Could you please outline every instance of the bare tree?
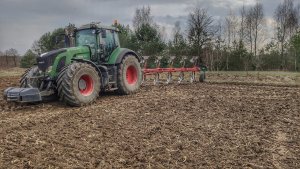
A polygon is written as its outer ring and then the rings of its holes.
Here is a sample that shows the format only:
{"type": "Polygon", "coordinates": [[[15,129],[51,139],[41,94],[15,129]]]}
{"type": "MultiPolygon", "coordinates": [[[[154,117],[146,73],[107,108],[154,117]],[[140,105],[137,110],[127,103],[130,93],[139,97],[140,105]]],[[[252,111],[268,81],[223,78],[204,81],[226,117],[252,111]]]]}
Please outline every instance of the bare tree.
{"type": "Polygon", "coordinates": [[[248,9],[249,10],[245,10],[243,7],[240,14],[245,17],[245,24],[243,29],[244,31],[245,38],[247,43],[250,47],[250,51],[254,56],[253,60],[255,64],[257,69],[259,68],[261,63],[261,59],[258,54],[257,55],[259,49],[258,46],[263,40],[264,36],[263,35],[265,26],[264,13],[263,7],[261,3],[260,2],[256,2],[256,4],[248,9]]]}
{"type": "Polygon", "coordinates": [[[8,50],[7,49],[4,53],[6,61],[6,66],[9,66],[8,54],[8,50]]]}
{"type": "Polygon", "coordinates": [[[257,54],[258,48],[259,37],[261,37],[263,36],[260,36],[260,32],[261,32],[264,26],[264,18],[263,5],[259,2],[257,2],[253,8],[253,23],[254,41],[254,54],[256,61],[256,68],[258,68],[260,67],[261,59],[257,54]]]}
{"type": "Polygon", "coordinates": [[[137,8],[135,12],[135,14],[133,20],[133,26],[135,30],[139,29],[142,25],[149,25],[147,24],[152,25],[153,23],[153,17],[151,15],[151,10],[150,6],[144,7],[144,6],[141,8],[137,8]]]}
{"type": "Polygon", "coordinates": [[[243,6],[240,11],[240,22],[239,37],[239,41],[240,43],[244,43],[245,32],[246,18],[246,9],[244,5],[243,6]]]}
{"type": "Polygon", "coordinates": [[[8,57],[9,57],[13,58],[14,64],[14,66],[17,66],[17,62],[18,52],[16,49],[10,48],[12,49],[6,50],[5,54],[6,52],[6,58],[7,64],[9,64],[8,57]]]}
{"type": "Polygon", "coordinates": [[[297,31],[300,31],[300,2],[297,7],[297,14],[298,22],[298,26],[297,31]]]}
{"type": "Polygon", "coordinates": [[[197,49],[197,53],[199,57],[201,52],[201,51],[205,45],[207,45],[211,40],[213,36],[215,31],[213,25],[213,21],[212,16],[208,15],[207,11],[198,7],[197,7],[189,14],[188,19],[188,38],[189,42],[193,47],[197,49]]]}
{"type": "Polygon", "coordinates": [[[289,34],[289,38],[290,38],[296,33],[299,23],[298,7],[294,7],[293,3],[291,3],[291,10],[289,14],[288,21],[289,34]]]}
{"type": "Polygon", "coordinates": [[[282,62],[282,66],[285,67],[286,66],[286,62],[284,56],[284,46],[287,41],[292,35],[292,34],[296,32],[297,30],[299,19],[298,17],[297,19],[298,12],[297,7],[294,7],[294,1],[292,0],[284,0],[284,2],[279,4],[275,12],[274,18],[277,24],[276,34],[277,36],[278,41],[280,45],[281,55],[282,62]]]}
{"type": "MultiPolygon", "coordinates": [[[[132,39],[135,44],[136,48],[135,50],[140,54],[145,55],[153,56],[157,54],[159,54],[163,51],[165,47],[165,43],[163,37],[164,33],[163,32],[155,22],[153,21],[151,13],[151,9],[148,5],[148,7],[137,8],[133,19],[134,31],[134,35],[132,39]]],[[[155,57],[151,57],[152,60],[155,57]]]]}
{"type": "MultiPolygon", "coordinates": [[[[238,20],[238,19],[232,10],[230,9],[228,16],[225,17],[225,34],[227,41],[227,47],[230,52],[232,48],[237,46],[235,45],[237,41],[236,38],[237,38],[238,20]]],[[[226,70],[230,69],[229,68],[229,56],[230,55],[226,54],[226,70]]]]}
{"type": "MultiPolygon", "coordinates": [[[[250,24],[252,22],[251,19],[252,18],[247,18],[247,10],[244,4],[240,10],[240,20],[239,37],[239,46],[240,48],[244,48],[246,35],[247,23],[248,20],[250,24]]],[[[247,55],[242,55],[242,52],[240,52],[240,58],[243,58],[244,68],[245,71],[248,71],[248,67],[250,63],[249,56],[247,55]]],[[[250,33],[251,31],[251,27],[247,29],[250,29],[250,33]]]]}
{"type": "Polygon", "coordinates": [[[225,27],[227,34],[228,48],[231,48],[234,42],[235,43],[237,41],[238,19],[234,12],[231,9],[229,12],[229,15],[225,17],[225,27]]]}
{"type": "Polygon", "coordinates": [[[0,65],[4,64],[3,63],[2,58],[3,60],[4,54],[1,50],[0,53],[0,65]]]}
{"type": "Polygon", "coordinates": [[[176,21],[174,27],[172,31],[172,39],[169,43],[169,47],[172,47],[169,50],[169,54],[171,54],[175,56],[186,56],[189,51],[189,49],[187,47],[186,40],[183,35],[183,32],[181,30],[181,25],[180,21],[176,21]]]}
{"type": "Polygon", "coordinates": [[[246,18],[245,22],[246,22],[245,30],[247,43],[250,44],[250,52],[253,53],[253,27],[254,23],[253,18],[253,13],[254,13],[252,8],[248,9],[250,10],[247,10],[246,14],[246,18]]]}
{"type": "Polygon", "coordinates": [[[216,36],[215,43],[215,48],[217,52],[216,57],[216,70],[219,71],[219,67],[221,62],[220,60],[223,56],[223,53],[222,48],[223,50],[225,40],[224,40],[222,36],[223,34],[223,26],[221,20],[219,20],[216,26],[216,29],[217,27],[215,38],[216,36]]]}
{"type": "Polygon", "coordinates": [[[180,21],[176,21],[175,24],[174,28],[173,29],[173,38],[174,36],[173,42],[175,45],[180,43],[180,42],[183,38],[182,34],[181,33],[181,28],[180,21]]]}

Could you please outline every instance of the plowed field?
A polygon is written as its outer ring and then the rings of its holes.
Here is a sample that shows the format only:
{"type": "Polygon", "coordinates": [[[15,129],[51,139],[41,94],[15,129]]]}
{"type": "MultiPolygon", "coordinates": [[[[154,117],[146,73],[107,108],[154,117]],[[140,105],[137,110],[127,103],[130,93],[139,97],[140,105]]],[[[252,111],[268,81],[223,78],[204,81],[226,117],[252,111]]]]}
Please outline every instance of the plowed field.
{"type": "MultiPolygon", "coordinates": [[[[119,96],[112,93],[99,97],[96,102],[85,107],[75,108],[69,107],[57,102],[34,104],[36,105],[6,103],[1,97],[0,104],[0,168],[300,168],[300,88],[296,86],[283,86],[262,84],[240,83],[207,82],[206,83],[162,85],[158,86],[144,86],[137,94],[128,96],[119,96]]],[[[18,85],[18,77],[0,77],[0,88],[2,92],[6,87],[18,85]]]]}

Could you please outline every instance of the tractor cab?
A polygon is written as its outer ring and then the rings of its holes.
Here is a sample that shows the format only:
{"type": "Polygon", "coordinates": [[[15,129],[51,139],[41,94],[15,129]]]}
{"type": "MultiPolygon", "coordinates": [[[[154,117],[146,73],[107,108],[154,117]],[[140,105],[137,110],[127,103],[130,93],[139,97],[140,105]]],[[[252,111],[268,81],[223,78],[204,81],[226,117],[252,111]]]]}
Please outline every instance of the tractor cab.
{"type": "Polygon", "coordinates": [[[118,36],[118,29],[114,27],[104,26],[100,26],[99,24],[91,23],[92,24],[87,24],[73,30],[73,32],[71,36],[71,40],[74,47],[87,46],[89,47],[91,54],[91,61],[96,62],[99,64],[103,63],[108,61],[109,57],[116,48],[120,47],[120,44],[118,36]]]}

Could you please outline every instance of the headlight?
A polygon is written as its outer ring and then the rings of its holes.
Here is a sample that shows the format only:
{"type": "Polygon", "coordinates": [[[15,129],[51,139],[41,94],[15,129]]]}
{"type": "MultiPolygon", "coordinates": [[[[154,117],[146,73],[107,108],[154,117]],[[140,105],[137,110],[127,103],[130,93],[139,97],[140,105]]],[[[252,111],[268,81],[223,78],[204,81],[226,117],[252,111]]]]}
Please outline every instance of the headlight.
{"type": "Polygon", "coordinates": [[[52,70],[52,66],[49,66],[46,71],[48,73],[50,73],[52,70]]]}

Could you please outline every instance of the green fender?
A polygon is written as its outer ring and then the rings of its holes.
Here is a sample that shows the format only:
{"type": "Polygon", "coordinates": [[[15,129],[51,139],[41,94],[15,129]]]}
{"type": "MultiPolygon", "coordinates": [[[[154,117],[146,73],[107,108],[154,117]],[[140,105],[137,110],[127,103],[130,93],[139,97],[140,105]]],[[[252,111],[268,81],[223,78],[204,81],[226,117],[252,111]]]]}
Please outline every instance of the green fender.
{"type": "Polygon", "coordinates": [[[66,48],[66,51],[57,55],[53,64],[52,67],[51,71],[49,72],[49,76],[53,78],[58,76],[59,71],[57,69],[61,61],[64,64],[62,65],[67,65],[71,64],[72,60],[72,59],[77,58],[79,59],[90,60],[90,52],[91,54],[89,47],[85,46],[78,46],[80,47],[76,47],[66,48]]]}
{"type": "Polygon", "coordinates": [[[141,57],[139,56],[133,51],[129,49],[125,48],[116,48],[111,55],[109,59],[107,64],[117,64],[121,63],[122,60],[124,56],[128,55],[129,54],[133,55],[137,58],[139,62],[141,61],[141,57]]]}

